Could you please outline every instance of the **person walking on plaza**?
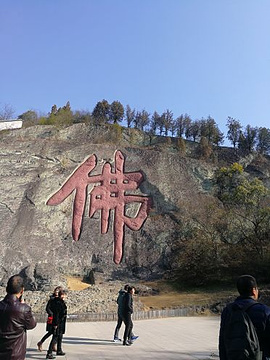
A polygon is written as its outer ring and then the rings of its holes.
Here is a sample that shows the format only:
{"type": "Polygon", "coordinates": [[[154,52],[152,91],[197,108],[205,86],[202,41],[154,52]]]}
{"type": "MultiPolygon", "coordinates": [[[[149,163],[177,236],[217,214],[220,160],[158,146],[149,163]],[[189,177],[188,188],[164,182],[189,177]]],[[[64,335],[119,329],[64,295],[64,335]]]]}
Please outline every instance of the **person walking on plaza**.
{"type": "MultiPolygon", "coordinates": [[[[127,285],[124,286],[124,290],[122,289],[119,291],[117,300],[118,308],[118,318],[117,323],[114,334],[114,342],[121,342],[121,340],[119,337],[119,331],[124,320],[123,319],[123,302],[125,294],[126,294],[129,287],[128,283],[127,285]]],[[[131,341],[135,341],[139,336],[134,335],[132,331],[131,336],[131,341]]]]}
{"type": "MultiPolygon", "coordinates": [[[[38,350],[41,351],[42,351],[42,345],[46,339],[53,335],[53,327],[52,323],[53,317],[53,313],[51,309],[51,305],[54,298],[58,297],[58,295],[59,291],[63,289],[61,286],[57,286],[54,290],[53,294],[51,295],[46,307],[46,311],[48,315],[47,323],[46,326],[46,330],[47,332],[37,344],[38,350]]],[[[57,343],[53,344],[53,351],[56,351],[56,344],[57,343]]]]}
{"type": "Polygon", "coordinates": [[[127,292],[124,296],[123,303],[123,318],[125,325],[125,329],[123,341],[123,345],[127,345],[128,346],[132,344],[131,333],[132,335],[133,324],[132,320],[133,306],[133,296],[135,292],[135,288],[131,286],[129,286],[127,292]]]}
{"type": "Polygon", "coordinates": [[[126,294],[129,287],[129,285],[125,285],[124,288],[124,290],[121,289],[118,294],[117,302],[118,306],[118,319],[114,334],[114,342],[118,342],[122,340],[119,337],[119,331],[121,327],[123,320],[123,301],[125,294],[126,294]]]}
{"type": "Polygon", "coordinates": [[[258,302],[259,293],[256,280],[253,276],[247,275],[241,275],[237,281],[237,288],[240,295],[234,302],[226,306],[221,315],[221,320],[219,338],[219,352],[220,360],[244,359],[265,360],[270,360],[270,308],[267,306],[258,302]],[[240,351],[244,353],[243,358],[240,351]],[[237,319],[237,323],[233,321],[237,319]]]}
{"type": "Polygon", "coordinates": [[[65,354],[62,349],[62,339],[65,332],[67,312],[67,307],[65,301],[64,301],[66,294],[65,290],[61,289],[58,294],[58,296],[53,299],[51,303],[51,309],[53,316],[52,322],[53,330],[53,337],[51,341],[48,349],[46,359],[54,359],[53,352],[53,346],[56,342],[57,346],[57,350],[56,355],[58,356],[62,355],[63,357],[65,354]]]}
{"type": "Polygon", "coordinates": [[[32,314],[31,307],[23,302],[22,296],[24,291],[23,277],[14,274],[8,281],[6,289],[7,294],[4,299],[0,303],[0,360],[21,360],[25,359],[27,338],[26,331],[35,328],[36,322],[32,314]]]}

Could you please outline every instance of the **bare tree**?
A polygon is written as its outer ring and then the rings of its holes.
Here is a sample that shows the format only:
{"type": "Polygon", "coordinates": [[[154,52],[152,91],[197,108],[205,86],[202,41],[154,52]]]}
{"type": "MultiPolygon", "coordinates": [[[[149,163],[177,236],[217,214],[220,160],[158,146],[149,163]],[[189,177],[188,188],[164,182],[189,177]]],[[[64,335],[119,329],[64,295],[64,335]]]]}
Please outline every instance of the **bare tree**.
{"type": "Polygon", "coordinates": [[[187,114],[183,115],[182,113],[176,120],[176,124],[177,134],[178,137],[183,137],[187,130],[191,125],[192,121],[189,115],[187,114]]]}
{"type": "Polygon", "coordinates": [[[156,134],[156,132],[158,128],[160,121],[160,116],[155,110],[151,118],[151,128],[150,130],[152,134],[156,134]]]}
{"type": "Polygon", "coordinates": [[[8,120],[13,119],[15,112],[15,111],[12,106],[8,104],[4,104],[2,108],[0,108],[0,120],[8,120]]]}
{"type": "Polygon", "coordinates": [[[126,119],[128,128],[130,128],[133,122],[134,122],[135,116],[135,109],[131,109],[131,108],[128,104],[126,107],[126,119]]]}
{"type": "Polygon", "coordinates": [[[162,121],[164,126],[165,132],[165,136],[168,136],[168,131],[170,130],[173,119],[173,115],[172,110],[171,112],[168,108],[161,116],[162,121]]]}

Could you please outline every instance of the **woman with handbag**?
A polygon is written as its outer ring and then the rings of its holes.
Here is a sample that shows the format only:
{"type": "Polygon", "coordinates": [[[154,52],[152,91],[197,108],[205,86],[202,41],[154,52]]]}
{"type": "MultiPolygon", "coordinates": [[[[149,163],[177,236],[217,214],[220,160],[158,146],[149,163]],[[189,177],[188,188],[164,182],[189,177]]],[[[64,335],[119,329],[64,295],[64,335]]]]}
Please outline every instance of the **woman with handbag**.
{"type": "MultiPolygon", "coordinates": [[[[58,297],[58,295],[59,291],[63,289],[61,286],[57,286],[54,290],[52,295],[51,295],[46,307],[46,311],[48,315],[46,327],[46,330],[47,332],[37,344],[38,350],[41,351],[42,351],[42,345],[46,339],[53,335],[53,328],[52,324],[53,314],[51,308],[51,304],[54,298],[58,297]]],[[[53,347],[53,351],[56,351],[56,344],[54,344],[53,347]]]]}
{"type": "Polygon", "coordinates": [[[58,297],[54,298],[51,304],[51,310],[53,314],[52,324],[53,328],[53,337],[51,341],[48,349],[46,358],[49,359],[53,359],[55,358],[52,353],[53,349],[53,346],[56,342],[57,346],[57,350],[56,355],[65,355],[65,354],[62,349],[62,341],[63,335],[65,332],[66,321],[67,315],[67,308],[66,304],[64,300],[66,295],[66,291],[62,289],[58,292],[58,297]]]}

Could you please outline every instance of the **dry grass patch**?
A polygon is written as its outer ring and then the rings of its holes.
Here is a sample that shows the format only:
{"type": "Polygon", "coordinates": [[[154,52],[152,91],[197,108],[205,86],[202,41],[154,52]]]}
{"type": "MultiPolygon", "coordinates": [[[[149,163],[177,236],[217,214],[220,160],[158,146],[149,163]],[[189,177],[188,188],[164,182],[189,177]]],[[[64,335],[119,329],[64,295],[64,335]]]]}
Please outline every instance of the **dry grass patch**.
{"type": "Polygon", "coordinates": [[[226,298],[237,295],[235,290],[226,289],[222,290],[216,289],[217,290],[212,290],[197,289],[185,291],[175,291],[172,286],[166,283],[162,282],[155,283],[144,283],[144,285],[151,287],[155,289],[159,290],[159,294],[152,296],[139,296],[140,301],[144,304],[146,310],[149,309],[155,309],[174,308],[182,306],[198,305],[202,306],[212,304],[226,298]]]}

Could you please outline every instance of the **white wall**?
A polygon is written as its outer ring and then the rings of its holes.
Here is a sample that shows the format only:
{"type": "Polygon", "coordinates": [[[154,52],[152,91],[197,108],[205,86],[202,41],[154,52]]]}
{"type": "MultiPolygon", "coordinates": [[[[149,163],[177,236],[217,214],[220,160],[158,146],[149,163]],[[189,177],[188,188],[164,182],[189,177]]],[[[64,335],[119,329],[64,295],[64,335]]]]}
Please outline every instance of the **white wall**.
{"type": "Polygon", "coordinates": [[[0,132],[1,130],[12,129],[17,129],[22,127],[22,120],[14,120],[10,121],[0,121],[0,132]]]}

